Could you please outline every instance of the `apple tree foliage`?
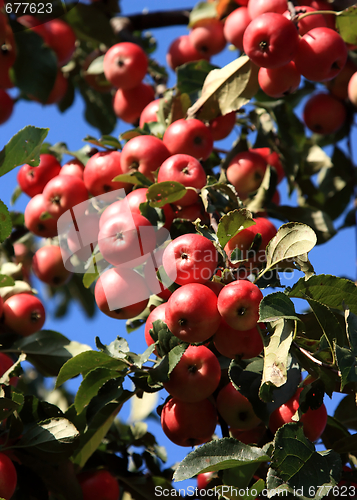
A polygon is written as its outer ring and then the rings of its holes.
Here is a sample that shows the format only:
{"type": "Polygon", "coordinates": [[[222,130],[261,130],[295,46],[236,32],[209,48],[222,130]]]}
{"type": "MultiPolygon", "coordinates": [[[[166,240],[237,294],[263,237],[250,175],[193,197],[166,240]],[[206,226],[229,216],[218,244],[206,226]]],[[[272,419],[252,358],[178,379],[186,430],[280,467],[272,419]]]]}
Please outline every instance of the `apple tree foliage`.
{"type": "MultiPolygon", "coordinates": [[[[122,499],[155,499],[155,486],[169,487],[202,472],[214,471],[217,491],[221,498],[236,498],[226,486],[246,491],[238,497],[248,500],[267,489],[270,497],[285,489],[291,498],[333,498],[341,478],[357,482],[356,398],[357,388],[357,289],[354,282],[339,276],[316,275],[307,255],[317,245],[323,245],[337,233],[334,221],[344,215],[346,226],[355,224],[355,209],[350,209],[355,189],[355,170],[349,145],[354,109],[348,108],[349,118],[341,130],[329,136],[307,135],[297,108],[302,99],[316,90],[317,85],[306,80],[294,94],[278,99],[268,98],[258,87],[256,70],[247,56],[232,52],[232,62],[220,69],[203,60],[178,67],[175,87],[166,90],[167,69],[155,62],[155,41],[145,36],[145,30],[159,25],[188,24],[207,17],[223,18],[237,6],[230,0],[198,4],[189,17],[185,11],[162,17],[122,14],[116,1],[68,4],[63,18],[72,26],[79,42],[76,52],[66,67],[69,83],[67,94],[58,106],[60,113],[72,105],[76,92],[85,100],[85,119],[98,130],[98,137],[85,137],[86,147],[70,152],[62,141],[52,145],[45,141],[48,130],[29,125],[15,135],[0,151],[0,176],[25,163],[37,166],[41,152],[49,152],[60,158],[67,153],[86,163],[91,146],[100,150],[121,149],[127,140],[144,133],[161,137],[169,124],[180,118],[193,117],[206,121],[235,110],[240,134],[227,153],[216,149],[204,163],[209,180],[200,193],[207,213],[219,215],[208,224],[174,221],[174,235],[195,231],[213,240],[223,260],[225,243],[256,214],[263,211],[283,223],[266,250],[266,264],[254,281],[267,292],[260,306],[260,320],[270,326],[262,355],[251,360],[220,360],[231,381],[250,400],[256,413],[267,426],[271,412],[294,395],[304,370],[314,377],[303,390],[296,421],[278,430],[275,436],[268,431],[257,446],[246,445],[229,436],[223,424],[212,441],[189,452],[174,471],[166,462],[165,452],[143,422],[129,426],[117,418],[121,407],[134,396],[160,391],[187,346],[174,341],[164,324],[155,324],[154,333],[161,358],[152,363],[154,345],[140,354],[132,352],[126,339],[118,337],[106,346],[97,337],[95,351],[55,331],[43,330],[24,338],[14,334],[2,334],[0,349],[17,359],[12,369],[1,377],[0,413],[1,417],[0,448],[14,458],[18,472],[18,488],[13,498],[77,500],[83,498],[76,476],[82,468],[107,467],[120,482],[122,499]],[[140,43],[150,56],[149,79],[163,98],[157,123],[130,128],[118,138],[111,135],[117,120],[112,108],[112,95],[95,92],[84,79],[80,66],[89,51],[129,39],[140,43]],[[249,147],[270,147],[281,155],[290,193],[297,192],[297,206],[276,205],[272,201],[277,179],[275,170],[269,167],[259,190],[243,205],[224,173],[232,156],[249,147]],[[306,439],[298,422],[302,412],[336,391],[345,394],[320,439],[326,450],[320,451],[306,439]],[[43,398],[42,378],[55,377],[56,390],[66,402],[65,410],[43,398]],[[37,372],[36,380],[22,380],[15,389],[9,385],[9,375],[22,373],[21,364],[26,359],[37,372]],[[279,274],[288,266],[304,273],[290,288],[280,284],[279,274]],[[67,393],[64,383],[77,376],[83,377],[76,395],[67,393]],[[305,313],[296,312],[293,298],[305,300],[305,313]],[[123,389],[123,382],[130,379],[135,389],[123,389]],[[352,466],[352,472],[341,471],[346,463],[352,466]]],[[[35,33],[23,30],[11,19],[19,55],[11,76],[23,99],[29,94],[45,101],[51,90],[57,69],[51,51],[35,33]]],[[[3,298],[31,289],[12,260],[14,243],[27,235],[22,214],[0,203],[0,293],[3,298]]],[[[62,299],[56,314],[65,315],[69,301],[78,300],[89,318],[97,312],[92,293],[97,274],[88,271],[84,276],[74,275],[69,283],[48,293],[62,299]]],[[[186,188],[174,182],[168,189],[137,174],[124,178],[135,186],[149,186],[148,202],[153,208],[179,199],[186,188]]],[[[357,43],[357,11],[352,7],[339,14],[338,23],[341,36],[350,43],[357,43]]],[[[144,325],[149,310],[127,323],[128,333],[144,325]]],[[[88,71],[100,75],[103,70],[100,56],[88,71]]],[[[61,16],[62,4],[54,5],[61,16]]],[[[13,197],[14,204],[19,193],[17,189],[13,197]]]]}

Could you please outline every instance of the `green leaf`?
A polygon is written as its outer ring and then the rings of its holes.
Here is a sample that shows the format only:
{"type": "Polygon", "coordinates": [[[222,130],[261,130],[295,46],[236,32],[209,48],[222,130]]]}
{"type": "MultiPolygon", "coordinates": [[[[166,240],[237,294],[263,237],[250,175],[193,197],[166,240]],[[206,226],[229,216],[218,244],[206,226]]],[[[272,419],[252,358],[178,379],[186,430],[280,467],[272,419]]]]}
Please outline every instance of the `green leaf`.
{"type": "Polygon", "coordinates": [[[316,235],[310,227],[304,224],[292,222],[283,225],[279,228],[277,233],[269,243],[266,249],[267,261],[266,267],[261,274],[262,276],[268,270],[283,262],[296,261],[305,274],[307,280],[313,273],[312,267],[308,259],[307,253],[316,245],[316,235]]]}
{"type": "Polygon", "coordinates": [[[158,207],[160,208],[169,203],[173,203],[181,199],[185,194],[187,190],[185,186],[178,182],[174,181],[166,181],[164,182],[156,183],[149,187],[147,194],[147,199],[152,207],[158,207]]]}
{"type": "Polygon", "coordinates": [[[98,9],[95,5],[81,3],[77,3],[75,7],[68,12],[62,18],[69,23],[74,30],[78,39],[89,42],[98,48],[101,43],[109,47],[117,43],[108,17],[103,10],[98,9]]]}
{"type": "Polygon", "coordinates": [[[192,29],[198,22],[207,19],[213,18],[217,18],[218,15],[216,7],[216,2],[209,3],[205,2],[198,2],[190,12],[188,27],[192,29]]]}
{"type": "MultiPolygon", "coordinates": [[[[112,97],[110,94],[97,92],[93,89],[83,80],[79,80],[78,84],[80,92],[85,102],[85,118],[88,123],[99,130],[103,134],[110,134],[116,126],[117,118],[113,110],[112,97]]],[[[77,4],[82,6],[89,7],[89,6],[82,4],[77,4]]],[[[71,12],[75,11],[77,9],[73,9],[71,12]]]]}
{"type": "Polygon", "coordinates": [[[349,394],[344,397],[340,402],[335,410],[334,415],[338,422],[350,429],[357,431],[357,417],[355,395],[353,394],[349,394]]]}
{"type": "Polygon", "coordinates": [[[346,331],[349,343],[352,350],[355,356],[357,356],[357,315],[353,314],[348,308],[345,308],[345,315],[346,331]]]}
{"type": "Polygon", "coordinates": [[[210,72],[205,80],[202,90],[201,96],[187,112],[188,118],[192,118],[198,115],[199,119],[204,120],[209,120],[214,118],[220,114],[224,115],[232,111],[236,111],[249,102],[259,88],[257,78],[257,68],[251,64],[250,60],[247,55],[242,55],[237,59],[220,69],[216,69],[210,72]]]}
{"type": "Polygon", "coordinates": [[[270,458],[262,449],[244,444],[233,438],[223,438],[206,444],[189,453],[178,466],[174,474],[174,481],[180,481],[188,479],[202,472],[216,471],[228,469],[239,466],[243,466],[247,464],[269,462],[270,458]]]}
{"type": "Polygon", "coordinates": [[[260,397],[265,401],[272,401],[271,394],[273,388],[277,388],[283,386],[287,380],[287,370],[289,362],[289,352],[295,329],[294,321],[288,320],[280,319],[272,324],[274,331],[272,335],[270,336],[268,345],[264,347],[264,367],[262,377],[260,392],[260,397]]]}
{"type": "Polygon", "coordinates": [[[6,205],[0,200],[0,242],[4,242],[7,237],[11,235],[12,227],[12,223],[10,214],[6,205]]]}
{"type": "Polygon", "coordinates": [[[294,303],[287,297],[285,293],[281,292],[276,292],[265,296],[260,303],[259,310],[260,315],[259,320],[261,322],[270,321],[275,321],[281,318],[293,320],[300,320],[295,311],[294,303]]]}
{"type": "Polygon", "coordinates": [[[41,102],[46,102],[54,85],[58,71],[57,64],[57,59],[55,54],[44,41],[43,38],[32,30],[29,29],[24,31],[14,33],[17,50],[17,56],[14,64],[12,68],[12,76],[14,84],[24,93],[35,97],[41,102]]]}
{"type": "Polygon", "coordinates": [[[58,387],[68,380],[81,374],[83,374],[99,367],[120,371],[126,367],[127,367],[127,363],[113,358],[102,352],[91,351],[87,351],[80,354],[66,362],[61,369],[56,382],[56,387],[58,387]]]}
{"type": "Polygon", "coordinates": [[[113,179],[113,181],[118,182],[124,182],[132,184],[139,187],[148,187],[150,186],[154,183],[148,179],[145,175],[140,172],[130,172],[132,173],[125,174],[121,174],[117,176],[113,179]]]}
{"type": "Polygon", "coordinates": [[[329,275],[317,275],[312,277],[307,281],[302,278],[295,284],[287,294],[289,297],[306,299],[310,298],[324,304],[329,307],[344,311],[345,305],[355,314],[357,314],[357,288],[354,282],[343,278],[329,275]]]}
{"type": "Polygon", "coordinates": [[[316,499],[321,498],[327,494],[327,486],[335,486],[339,480],[342,468],[341,458],[338,454],[331,450],[316,452],[313,444],[305,438],[303,430],[299,424],[295,423],[289,423],[278,429],[274,441],[274,449],[270,468],[268,472],[267,481],[267,490],[273,490],[275,494],[286,490],[292,493],[301,492],[299,495],[305,498],[312,498],[316,499]]]}
{"type": "Polygon", "coordinates": [[[344,41],[353,45],[357,44],[357,5],[352,5],[352,6],[339,13],[336,18],[336,28],[344,41]]]}
{"type": "Polygon", "coordinates": [[[149,373],[149,384],[154,385],[158,382],[164,382],[169,380],[169,376],[170,374],[179,362],[188,345],[187,343],[182,343],[177,345],[170,350],[149,373]]]}
{"type": "Polygon", "coordinates": [[[11,138],[10,140],[0,152],[0,177],[11,171],[18,166],[25,164],[28,164],[32,166],[38,166],[40,159],[39,157],[41,145],[48,133],[49,129],[39,128],[32,126],[26,126],[11,138]]]}
{"type": "Polygon", "coordinates": [[[344,389],[345,385],[351,382],[356,384],[357,380],[357,364],[356,357],[350,349],[341,347],[336,344],[335,349],[337,365],[341,373],[341,391],[344,389]]]}
{"type": "Polygon", "coordinates": [[[16,186],[15,190],[13,192],[12,197],[11,195],[10,205],[13,206],[19,198],[21,196],[22,192],[21,188],[18,186],[16,186]]]}
{"type": "MultiPolygon", "coordinates": [[[[210,71],[218,67],[211,64],[205,60],[200,60],[198,61],[190,62],[178,67],[176,70],[177,76],[177,81],[176,86],[178,91],[182,94],[191,94],[197,92],[201,90],[205,79],[210,71]]],[[[206,3],[205,5],[210,5],[206,3]]]]}
{"type": "Polygon", "coordinates": [[[2,274],[0,274],[0,288],[3,287],[11,287],[15,285],[15,282],[13,278],[9,276],[2,274]]]}
{"type": "Polygon", "coordinates": [[[241,231],[255,224],[255,222],[252,217],[252,213],[248,210],[243,208],[236,210],[232,211],[222,217],[218,225],[217,234],[218,239],[223,249],[228,242],[228,241],[241,231]]]}
{"type": "Polygon", "coordinates": [[[115,370],[104,367],[100,367],[94,369],[87,374],[84,378],[76,394],[74,402],[75,407],[78,415],[83,411],[83,410],[89,403],[98,393],[105,383],[112,379],[122,378],[122,375],[115,370]]]}
{"type": "Polygon", "coordinates": [[[110,135],[105,135],[98,139],[97,139],[91,136],[86,136],[82,141],[87,142],[94,145],[108,149],[109,149],[111,152],[112,148],[118,149],[122,149],[120,142],[114,137],[110,135]]]}

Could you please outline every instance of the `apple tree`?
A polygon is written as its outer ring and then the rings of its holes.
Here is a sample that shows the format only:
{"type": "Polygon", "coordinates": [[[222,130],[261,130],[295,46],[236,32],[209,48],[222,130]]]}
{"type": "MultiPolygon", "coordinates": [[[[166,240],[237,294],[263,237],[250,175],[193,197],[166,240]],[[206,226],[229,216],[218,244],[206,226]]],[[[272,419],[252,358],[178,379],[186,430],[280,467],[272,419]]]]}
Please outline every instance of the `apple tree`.
{"type": "MultiPolygon", "coordinates": [[[[34,101],[43,106],[56,105],[60,114],[73,107],[76,97],[83,101],[86,122],[98,132],[83,138],[85,145],[71,151],[61,136],[56,143],[45,142],[49,130],[29,123],[1,147],[0,177],[16,169],[17,177],[10,203],[0,202],[0,498],[7,500],[142,500],[165,496],[182,496],[180,481],[195,480],[189,496],[254,499],[281,495],[303,499],[357,498],[357,407],[357,291],[355,281],[342,276],[315,273],[313,251],[355,224],[356,173],[353,158],[353,124],[357,101],[357,7],[342,1],[230,0],[203,1],[189,9],[142,13],[121,12],[119,1],[21,3],[0,1],[0,121],[4,126],[15,108],[21,111],[22,102],[34,101]],[[66,331],[46,330],[46,313],[50,307],[57,317],[66,317],[73,302],[88,318],[109,316],[111,341],[105,345],[98,333],[94,349],[69,337],[66,331]],[[187,34],[170,39],[165,61],[158,60],[156,40],[149,30],[179,25],[188,27],[187,34]],[[187,447],[187,456],[177,465],[160,444],[160,437],[151,432],[149,416],[161,423],[163,433],[177,447],[187,447]],[[134,400],[144,407],[142,421],[131,424],[122,419],[122,407],[134,400]],[[134,353],[129,336],[118,335],[118,323],[128,332],[145,337],[147,349],[134,353]],[[339,392],[342,401],[328,413],[323,399],[339,392]],[[231,61],[220,66],[212,63],[212,58],[226,49],[231,61]],[[281,204],[278,186],[282,180],[292,203],[281,204]],[[15,208],[20,195],[28,200],[24,212],[15,208]],[[163,404],[152,406],[150,397],[160,392],[163,404]],[[118,121],[126,123],[125,131],[118,136],[114,132],[118,121]],[[75,394],[65,383],[80,377],[75,394]],[[41,281],[46,292],[46,299],[35,287],[41,281]],[[170,88],[168,74],[175,74],[175,83],[170,88]]],[[[75,127],[58,114],[68,128],[75,127]]]]}

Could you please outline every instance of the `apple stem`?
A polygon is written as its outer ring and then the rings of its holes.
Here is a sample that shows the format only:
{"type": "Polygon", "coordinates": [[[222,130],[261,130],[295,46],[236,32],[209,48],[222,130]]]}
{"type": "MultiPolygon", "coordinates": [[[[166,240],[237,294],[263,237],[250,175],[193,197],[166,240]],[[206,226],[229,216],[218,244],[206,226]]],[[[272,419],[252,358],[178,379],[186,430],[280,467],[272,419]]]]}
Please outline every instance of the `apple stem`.
{"type": "Polygon", "coordinates": [[[302,15],[298,14],[296,21],[298,22],[307,17],[311,15],[315,15],[319,14],[324,15],[333,15],[337,16],[341,14],[342,11],[334,11],[326,10],[322,10],[320,11],[312,11],[301,14],[302,15]]]}

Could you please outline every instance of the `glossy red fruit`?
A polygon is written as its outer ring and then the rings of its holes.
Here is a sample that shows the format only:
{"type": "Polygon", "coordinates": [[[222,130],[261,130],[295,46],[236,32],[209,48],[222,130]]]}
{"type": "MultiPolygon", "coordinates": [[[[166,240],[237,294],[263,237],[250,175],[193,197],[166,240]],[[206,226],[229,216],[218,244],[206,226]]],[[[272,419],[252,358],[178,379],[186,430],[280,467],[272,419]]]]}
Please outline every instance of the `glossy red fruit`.
{"type": "Polygon", "coordinates": [[[300,40],[294,60],[297,70],[307,79],[312,81],[321,82],[330,80],[336,76],[342,69],[346,62],[348,53],[345,42],[337,32],[329,28],[323,27],[315,28],[306,33],[300,40]]]}
{"type": "Polygon", "coordinates": [[[228,181],[234,186],[238,194],[238,196],[244,199],[251,193],[258,189],[263,179],[266,170],[267,164],[262,156],[250,150],[236,154],[229,164],[226,173],[228,181]]]}
{"type": "Polygon", "coordinates": [[[209,60],[209,56],[201,54],[200,52],[195,49],[190,40],[189,35],[182,35],[174,40],[171,44],[169,48],[167,53],[166,58],[167,63],[172,70],[175,70],[177,67],[189,62],[191,62],[203,59],[209,60]]]}
{"type": "Polygon", "coordinates": [[[41,27],[43,27],[43,36],[46,43],[56,54],[57,58],[57,63],[60,68],[69,62],[76,48],[76,36],[70,25],[61,19],[55,18],[44,23],[41,27]]]}
{"type": "Polygon", "coordinates": [[[24,212],[24,217],[25,225],[31,232],[37,236],[47,238],[52,238],[58,235],[57,224],[57,219],[50,216],[47,211],[47,203],[42,193],[34,196],[28,203],[24,212]]]}
{"type": "Polygon", "coordinates": [[[68,233],[66,237],[69,250],[78,257],[80,261],[86,262],[91,256],[97,244],[99,229],[99,215],[96,213],[90,213],[82,216],[83,217],[76,218],[76,225],[72,224],[68,231],[68,233]]]}
{"type": "Polygon", "coordinates": [[[297,70],[294,61],[289,61],[291,62],[277,68],[260,68],[258,74],[258,81],[261,88],[268,96],[275,98],[280,98],[295,92],[300,85],[301,75],[297,70]]]}
{"type": "MultiPolygon", "coordinates": [[[[312,442],[317,440],[322,435],[327,423],[327,413],[325,405],[323,404],[317,409],[313,411],[310,407],[301,417],[300,421],[303,425],[304,434],[312,442]]],[[[269,425],[270,430],[274,433],[283,425],[293,421],[292,419],[299,407],[299,400],[300,394],[303,388],[299,388],[293,397],[287,402],[272,412],[270,416],[269,425]]]]}
{"type": "Polygon", "coordinates": [[[2,124],[6,122],[10,117],[12,115],[14,103],[13,99],[10,96],[5,90],[1,89],[0,90],[0,124],[2,124]]]}
{"type": "MultiPolygon", "coordinates": [[[[158,271],[162,265],[162,259],[164,248],[160,247],[153,252],[145,265],[144,270],[144,274],[145,280],[152,294],[154,294],[166,301],[167,301],[172,294],[172,292],[166,287],[170,286],[171,282],[166,285],[160,281],[157,274],[158,271]]],[[[159,277],[164,281],[163,277],[159,273],[159,277]]]]}
{"type": "Polygon", "coordinates": [[[169,439],[174,443],[180,446],[186,446],[190,447],[204,443],[210,440],[217,424],[217,415],[216,410],[212,403],[207,399],[194,403],[184,402],[172,397],[164,406],[161,415],[161,424],[164,432],[169,439]]]}
{"type": "Polygon", "coordinates": [[[105,260],[116,266],[120,265],[131,266],[134,261],[133,267],[143,263],[150,257],[150,253],[155,249],[156,243],[156,237],[154,227],[143,215],[129,212],[112,217],[103,224],[98,235],[98,243],[99,249],[105,260]]]}
{"type": "Polygon", "coordinates": [[[65,268],[60,247],[55,245],[48,246],[44,246],[37,250],[33,257],[32,266],[33,271],[40,280],[45,283],[52,286],[59,286],[66,283],[71,278],[71,272],[65,268]]]}
{"type": "Polygon", "coordinates": [[[247,280],[239,280],[230,283],[224,287],[218,296],[217,306],[218,310],[222,317],[231,327],[241,331],[248,330],[256,326],[259,318],[259,306],[262,299],[263,295],[259,288],[254,284],[247,280]]]}
{"type": "Polygon", "coordinates": [[[120,161],[122,172],[127,173],[138,171],[140,172],[152,181],[154,181],[154,173],[170,155],[170,153],[163,141],[155,136],[147,135],[140,135],[129,140],[124,146],[121,153],[121,157],[120,161]]]}
{"type": "Polygon", "coordinates": [[[6,455],[4,453],[0,453],[0,496],[6,500],[10,500],[14,493],[16,489],[17,483],[17,474],[16,469],[11,459],[6,455]]]}
{"type": "Polygon", "coordinates": [[[124,189],[128,189],[128,184],[120,181],[113,181],[114,178],[123,173],[121,166],[121,152],[117,151],[106,151],[104,152],[99,152],[93,155],[88,161],[84,169],[83,178],[84,183],[88,191],[94,196],[98,196],[115,190],[124,189]]]}
{"type": "Polygon", "coordinates": [[[209,122],[209,128],[211,132],[214,141],[219,141],[225,139],[232,131],[236,122],[236,114],[233,110],[232,112],[217,117],[209,122]]]}
{"type": "Polygon", "coordinates": [[[192,283],[182,286],[173,292],[168,301],[165,313],[165,321],[171,333],[184,342],[195,343],[203,342],[210,338],[217,330],[221,320],[217,307],[217,296],[210,288],[198,283],[192,283]]]}
{"type": "Polygon", "coordinates": [[[198,194],[196,190],[202,189],[206,184],[207,180],[205,171],[199,161],[194,157],[187,154],[174,154],[164,161],[160,167],[158,174],[158,183],[170,181],[178,182],[188,188],[196,188],[194,189],[188,189],[184,196],[175,202],[181,206],[188,206],[198,201],[198,194]]]}
{"type": "Polygon", "coordinates": [[[277,185],[281,182],[285,176],[285,172],[278,154],[276,151],[272,151],[269,147],[264,147],[262,148],[256,148],[252,149],[252,152],[259,154],[265,159],[267,164],[275,168],[277,175],[277,185]]]}
{"type": "Polygon", "coordinates": [[[180,285],[184,285],[190,283],[206,283],[213,275],[218,262],[218,253],[212,242],[207,238],[198,234],[185,234],[173,240],[166,248],[163,255],[163,265],[166,273],[170,279],[180,285]]]}
{"type": "Polygon", "coordinates": [[[224,35],[223,23],[219,20],[214,18],[210,18],[198,22],[193,28],[189,34],[190,41],[195,49],[204,56],[210,57],[221,52],[225,47],[227,42],[224,35]]]}
{"type": "Polygon", "coordinates": [[[81,472],[78,476],[78,480],[82,490],[83,500],[119,500],[120,489],[119,484],[115,477],[108,471],[104,469],[99,469],[94,471],[87,471],[81,472]]]}
{"type": "Polygon", "coordinates": [[[169,381],[163,384],[165,389],[174,397],[182,401],[193,402],[201,401],[211,395],[217,389],[221,376],[221,370],[219,361],[213,352],[203,345],[199,346],[190,345],[183,354],[180,360],[171,373],[169,381]]]}
{"type": "Polygon", "coordinates": [[[126,89],[131,89],[138,86],[146,75],[148,64],[148,59],[146,54],[140,46],[131,42],[120,42],[109,48],[104,57],[103,66],[105,76],[110,83],[117,88],[126,89]]]}
{"type": "Polygon", "coordinates": [[[339,100],[329,94],[323,93],[312,95],[308,100],[303,111],[303,119],[307,127],[312,131],[316,133],[325,135],[334,133],[338,131],[346,121],[347,114],[345,105],[339,100]]]}
{"type": "Polygon", "coordinates": [[[200,120],[194,119],[180,119],[173,122],[166,130],[163,137],[163,141],[171,155],[178,154],[187,154],[197,159],[206,160],[212,152],[213,146],[213,139],[210,130],[200,120]]]}
{"type": "Polygon", "coordinates": [[[155,93],[152,87],[144,83],[140,83],[138,86],[128,89],[118,89],[114,97],[113,104],[113,108],[116,116],[125,122],[134,124],[138,121],[143,110],[155,97],[155,93]]]}
{"type": "Polygon", "coordinates": [[[351,77],[348,84],[348,97],[351,103],[355,106],[357,106],[357,72],[355,72],[351,77]]]}
{"type": "Polygon", "coordinates": [[[236,439],[245,444],[258,444],[261,439],[262,439],[266,432],[266,428],[264,424],[260,422],[260,424],[253,428],[248,430],[242,430],[231,427],[229,430],[231,435],[236,439]]]}
{"type": "Polygon", "coordinates": [[[25,337],[41,330],[46,318],[45,309],[40,299],[33,295],[26,293],[20,293],[22,294],[17,294],[10,297],[4,302],[4,321],[7,326],[16,333],[25,337]]]}
{"type": "MultiPolygon", "coordinates": [[[[47,211],[53,218],[57,219],[68,210],[88,200],[88,191],[83,181],[78,177],[66,175],[58,175],[51,179],[46,185],[43,191],[43,196],[47,204],[47,211]]],[[[82,205],[83,212],[85,209],[82,205]]]]}
{"type": "Polygon", "coordinates": [[[61,169],[61,166],[59,162],[53,155],[47,154],[40,154],[40,163],[36,168],[26,164],[21,167],[17,175],[17,181],[22,191],[32,197],[43,192],[43,190],[47,183],[54,177],[58,175],[61,169]]]}
{"type": "Polygon", "coordinates": [[[218,394],[216,401],[217,410],[228,425],[240,430],[249,430],[255,428],[262,421],[257,417],[249,400],[230,383],[223,387],[218,394]]]}
{"type": "Polygon", "coordinates": [[[285,12],[287,6],[285,0],[249,0],[248,5],[248,9],[251,19],[253,19],[264,13],[269,12],[273,12],[281,14],[285,12]]]}
{"type": "Polygon", "coordinates": [[[160,99],[156,99],[156,100],[150,102],[142,111],[140,116],[139,125],[140,128],[143,128],[145,123],[156,122],[158,121],[157,114],[159,109],[160,103],[160,99]]]}
{"type": "Polygon", "coordinates": [[[243,51],[243,36],[246,29],[252,20],[249,14],[247,7],[242,7],[235,10],[227,16],[224,26],[224,34],[227,41],[232,44],[241,51],[243,51]]]}
{"type": "Polygon", "coordinates": [[[144,332],[145,340],[148,346],[152,345],[155,342],[152,337],[150,333],[150,331],[153,327],[153,323],[158,320],[165,322],[165,312],[167,303],[163,303],[153,309],[150,313],[147,319],[145,324],[145,328],[144,332]]]}
{"type": "Polygon", "coordinates": [[[94,290],[96,304],[101,311],[108,316],[115,319],[129,319],[138,315],[146,308],[150,294],[144,279],[132,269],[121,269],[111,268],[102,273],[98,279],[94,290]]]}
{"type": "MultiPolygon", "coordinates": [[[[14,362],[8,355],[2,352],[0,352],[0,377],[2,377],[6,371],[7,371],[13,366],[14,362]]],[[[16,387],[18,382],[19,377],[15,376],[11,376],[9,381],[10,385],[14,387],[16,387]]]]}
{"type": "Polygon", "coordinates": [[[270,12],[259,15],[251,22],[246,29],[243,38],[243,46],[246,53],[257,66],[269,68],[275,68],[288,63],[293,59],[298,49],[299,43],[299,36],[295,25],[281,14],[270,12]]]}
{"type": "Polygon", "coordinates": [[[59,173],[59,175],[72,175],[78,177],[83,180],[83,172],[85,167],[84,166],[82,162],[77,159],[72,159],[65,163],[62,167],[59,173]]]}
{"type": "Polygon", "coordinates": [[[224,356],[225,356],[234,360],[237,356],[242,359],[249,359],[257,356],[263,351],[263,342],[257,327],[244,331],[240,331],[232,328],[222,319],[218,329],[215,334],[213,340],[215,346],[218,352],[224,356]]]}
{"type": "MultiPolygon", "coordinates": [[[[298,32],[300,36],[302,36],[312,29],[319,27],[325,27],[327,26],[325,18],[322,14],[315,14],[303,18],[302,20],[298,21],[298,32]]],[[[316,9],[310,6],[305,5],[301,6],[295,6],[295,11],[297,15],[301,16],[306,13],[311,12],[316,12],[316,9]]],[[[287,10],[282,14],[289,19],[291,19],[291,15],[289,10],[287,10]]]]}

